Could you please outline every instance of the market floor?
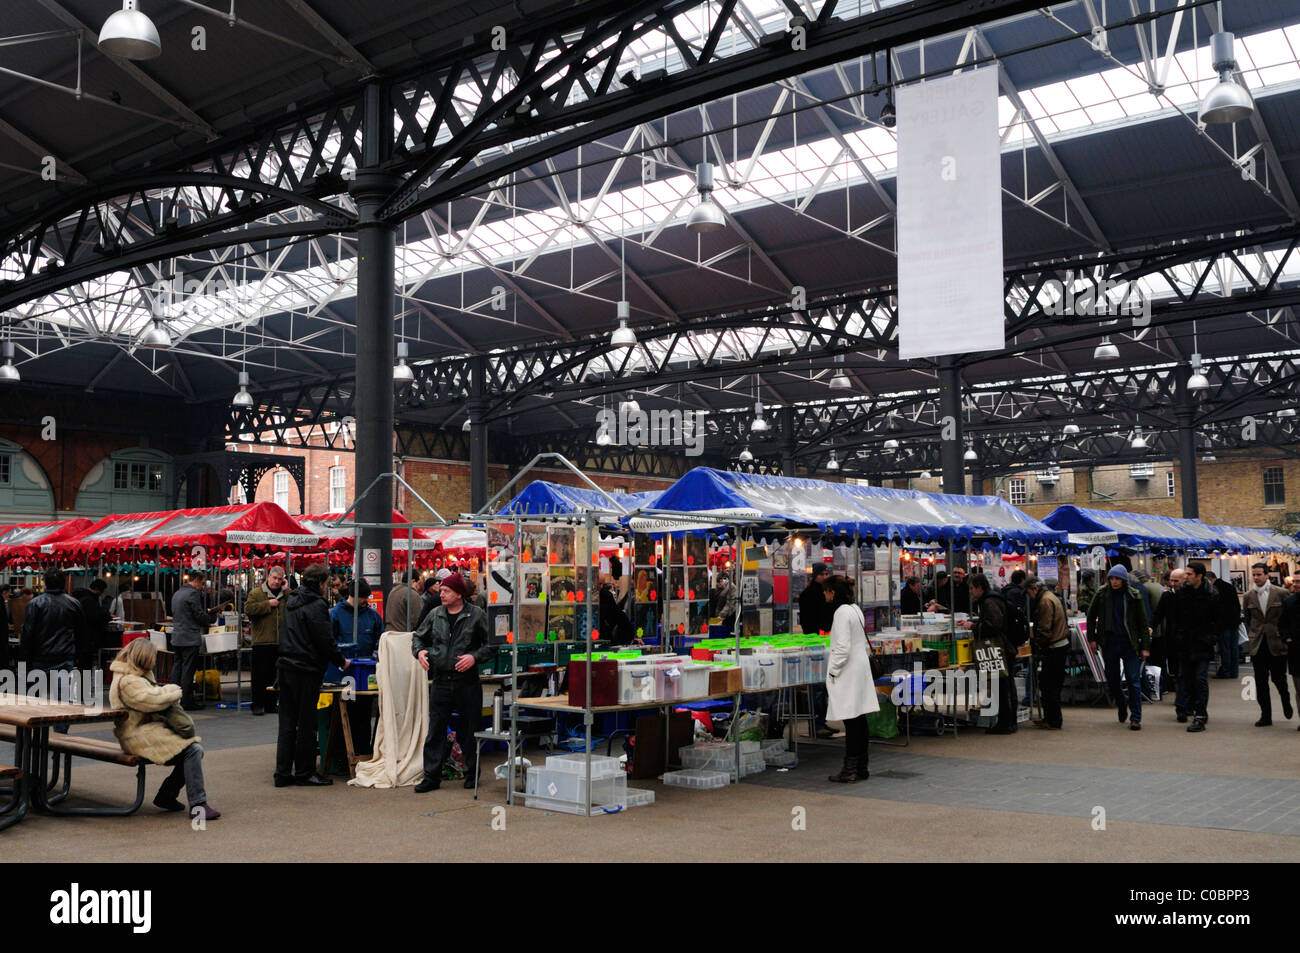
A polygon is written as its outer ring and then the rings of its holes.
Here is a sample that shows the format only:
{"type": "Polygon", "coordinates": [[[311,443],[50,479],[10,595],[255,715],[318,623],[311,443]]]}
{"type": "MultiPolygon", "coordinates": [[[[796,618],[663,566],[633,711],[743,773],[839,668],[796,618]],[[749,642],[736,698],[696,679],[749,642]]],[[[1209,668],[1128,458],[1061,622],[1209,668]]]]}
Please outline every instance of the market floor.
{"type": "MultiPolygon", "coordinates": [[[[1257,705],[1241,699],[1239,685],[1215,682],[1209,732],[1191,736],[1175,721],[1168,701],[1149,707],[1140,734],[1119,726],[1111,709],[1066,708],[1066,731],[1025,730],[1011,736],[987,736],[975,729],[956,737],[914,737],[909,748],[872,747],[872,780],[847,787],[825,781],[840,756],[834,745],[800,745],[800,766],[788,771],[770,770],[720,791],[701,792],[667,788],[657,781],[631,782],[656,793],[655,805],[591,819],[503,805],[504,783],[492,779],[487,764],[481,801],[455,783],[428,795],[347,787],[275,789],[271,784],[275,719],[210,709],[196,718],[207,749],[205,767],[211,799],[226,815],[197,832],[183,816],[160,814],[147,804],[135,817],[120,819],[31,817],[0,835],[0,857],[7,861],[77,861],[438,860],[443,859],[565,861],[850,860],[857,861],[1032,860],[1055,861],[1288,861],[1300,850],[1300,738],[1294,719],[1256,730],[1257,705]]],[[[88,763],[75,767],[76,788],[86,800],[119,803],[133,791],[133,776],[124,769],[88,763]]],[[[150,768],[150,798],[164,769],[150,768]]]]}

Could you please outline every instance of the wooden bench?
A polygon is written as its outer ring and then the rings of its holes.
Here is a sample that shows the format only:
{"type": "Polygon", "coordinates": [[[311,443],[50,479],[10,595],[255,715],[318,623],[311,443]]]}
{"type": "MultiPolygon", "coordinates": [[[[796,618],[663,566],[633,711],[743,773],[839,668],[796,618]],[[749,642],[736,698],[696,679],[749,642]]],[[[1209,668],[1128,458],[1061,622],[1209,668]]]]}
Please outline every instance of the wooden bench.
{"type": "MultiPolygon", "coordinates": [[[[127,816],[136,812],[143,803],[145,788],[146,758],[124,752],[116,740],[110,741],[50,732],[47,747],[52,754],[63,756],[63,786],[57,793],[36,792],[44,807],[50,814],[90,816],[127,816]],[[134,802],[129,807],[107,808],[67,808],[58,806],[70,793],[72,760],[74,756],[102,762],[137,768],[137,790],[134,802]]],[[[16,744],[17,728],[0,724],[0,740],[16,744]]],[[[59,759],[55,757],[53,773],[48,783],[48,790],[52,792],[59,779],[59,759]]]]}
{"type": "Polygon", "coordinates": [[[19,786],[22,782],[23,771],[15,766],[0,764],[0,780],[12,780],[14,783],[9,803],[0,810],[0,831],[21,821],[26,813],[25,805],[21,800],[21,790],[19,786]]]}

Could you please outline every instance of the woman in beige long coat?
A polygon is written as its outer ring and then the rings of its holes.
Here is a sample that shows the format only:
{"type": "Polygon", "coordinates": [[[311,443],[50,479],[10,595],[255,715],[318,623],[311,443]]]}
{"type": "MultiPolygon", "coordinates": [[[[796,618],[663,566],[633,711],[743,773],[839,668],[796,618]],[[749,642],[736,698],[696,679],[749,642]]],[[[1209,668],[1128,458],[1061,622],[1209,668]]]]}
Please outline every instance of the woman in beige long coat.
{"type": "Polygon", "coordinates": [[[830,635],[830,655],[826,682],[828,694],[827,720],[843,721],[846,736],[844,764],[839,774],[830,776],[829,781],[851,783],[869,778],[867,714],[879,711],[880,706],[872,679],[864,616],[855,599],[854,582],[846,576],[834,575],[825,583],[825,593],[833,613],[830,635]]]}
{"type": "Polygon", "coordinates": [[[213,820],[221,816],[207,801],[202,768],[203,750],[192,719],[180,706],[181,688],[175,685],[158,685],[154,677],[157,651],[149,639],[139,638],[125,645],[110,666],[113,676],[109,695],[110,707],[127,709],[127,715],[115,725],[114,731],[123,750],[156,764],[173,766],[173,771],[163,782],[152,803],[165,811],[182,811],[185,807],[176,799],[183,784],[186,788],[190,816],[213,820]]]}

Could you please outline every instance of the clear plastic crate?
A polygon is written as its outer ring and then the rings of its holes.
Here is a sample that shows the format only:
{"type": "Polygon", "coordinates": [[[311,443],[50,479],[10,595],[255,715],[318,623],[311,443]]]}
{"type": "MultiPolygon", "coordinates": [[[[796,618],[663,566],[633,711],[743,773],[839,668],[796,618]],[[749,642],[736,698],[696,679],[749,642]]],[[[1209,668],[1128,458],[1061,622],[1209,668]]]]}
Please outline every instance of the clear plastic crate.
{"type": "Polygon", "coordinates": [[[794,686],[803,684],[806,656],[801,652],[787,652],[780,655],[781,665],[781,685],[786,686],[794,686]]]}
{"type": "Polygon", "coordinates": [[[689,699],[694,698],[701,698],[709,695],[709,679],[712,666],[708,665],[700,665],[686,664],[679,667],[682,674],[681,685],[681,698],[689,699]]]}
{"type": "Polygon", "coordinates": [[[682,670],[678,664],[654,665],[655,692],[657,699],[661,701],[674,700],[682,698],[682,670]]]}
{"type": "MultiPolygon", "coordinates": [[[[586,809],[585,804],[534,796],[526,796],[524,802],[525,807],[570,814],[585,815],[586,809]]],[[[611,814],[625,810],[626,805],[617,803],[603,804],[592,803],[592,815],[611,814]]]]}
{"type": "Polygon", "coordinates": [[[627,788],[627,808],[653,805],[655,799],[655,795],[653,791],[641,789],[627,788]]]}
{"type": "Polygon", "coordinates": [[[687,769],[673,772],[668,772],[663,775],[663,781],[664,785],[704,790],[724,788],[730,783],[730,776],[724,772],[695,769],[687,769]]]}
{"type": "MultiPolygon", "coordinates": [[[[580,753],[547,756],[544,769],[570,773],[585,777],[587,755],[580,753]]],[[[624,774],[622,763],[619,758],[596,755],[590,755],[592,780],[600,780],[624,774]]]]}
{"type": "Polygon", "coordinates": [[[781,672],[780,661],[776,656],[769,654],[757,654],[739,657],[742,673],[742,682],[744,690],[774,690],[781,687],[781,672]]]}
{"type": "MultiPolygon", "coordinates": [[[[690,769],[726,772],[733,780],[737,776],[735,746],[729,743],[704,743],[679,749],[679,758],[684,768],[690,769]]],[[[764,771],[766,765],[758,742],[743,742],[740,758],[740,778],[764,771]]]]}
{"type": "Polygon", "coordinates": [[[787,750],[781,751],[774,751],[764,756],[766,766],[778,768],[785,767],[787,768],[794,767],[798,764],[798,758],[795,753],[787,750]]]}
{"type": "Polygon", "coordinates": [[[619,704],[628,704],[651,703],[656,701],[656,682],[652,667],[647,665],[619,668],[619,704]]]}
{"type": "MultiPolygon", "coordinates": [[[[586,798],[586,779],[584,775],[550,768],[533,768],[526,775],[524,795],[585,806],[586,798]]],[[[606,807],[611,805],[626,806],[627,776],[620,771],[617,776],[591,780],[592,805],[606,807]]]]}
{"type": "Polygon", "coordinates": [[[784,736],[779,738],[763,740],[760,744],[760,750],[766,758],[769,755],[788,750],[788,741],[784,736]]]}
{"type": "Polygon", "coordinates": [[[827,674],[829,650],[824,648],[809,649],[805,669],[805,680],[810,683],[825,683],[827,674]]]}

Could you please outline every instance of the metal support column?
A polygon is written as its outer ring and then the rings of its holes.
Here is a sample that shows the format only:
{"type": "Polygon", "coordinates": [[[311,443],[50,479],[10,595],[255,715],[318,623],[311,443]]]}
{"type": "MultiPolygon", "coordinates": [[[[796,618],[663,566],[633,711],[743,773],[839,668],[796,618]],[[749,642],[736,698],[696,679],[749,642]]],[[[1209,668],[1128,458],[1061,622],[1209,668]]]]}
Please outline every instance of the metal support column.
{"type": "Polygon", "coordinates": [[[794,431],[794,412],[792,407],[786,406],[780,409],[781,421],[781,461],[782,475],[786,477],[792,477],[796,475],[795,470],[796,464],[795,459],[796,443],[794,431]]]}
{"type": "MultiPolygon", "coordinates": [[[[393,470],[394,410],[392,370],[394,363],[395,228],[377,215],[397,184],[397,179],[378,170],[389,157],[392,129],[385,127],[385,90],[377,83],[366,88],[363,133],[363,162],[350,189],[358,210],[358,267],[356,313],[356,486],[369,486],[380,474],[393,470]]],[[[392,533],[389,529],[359,528],[357,550],[367,581],[388,588],[392,579],[392,533]],[[367,551],[379,550],[378,568],[365,560],[367,551]]],[[[392,522],[392,487],[387,481],[381,481],[361,501],[355,517],[359,523],[386,524],[392,522]]]]}
{"type": "Polygon", "coordinates": [[[1178,445],[1181,485],[1182,517],[1194,519],[1199,518],[1199,506],[1196,465],[1196,435],[1194,425],[1195,399],[1187,384],[1192,369],[1185,365],[1178,369],[1175,387],[1176,418],[1178,426],[1178,445]]]}
{"type": "Polygon", "coordinates": [[[953,356],[940,357],[940,455],[943,492],[949,494],[965,494],[963,463],[963,446],[960,371],[953,356]]]}
{"type": "Polygon", "coordinates": [[[487,504],[489,495],[488,466],[488,427],[483,417],[487,407],[487,368],[485,356],[477,356],[473,362],[471,384],[473,395],[466,406],[471,426],[470,437],[471,508],[476,514],[487,504]]]}

